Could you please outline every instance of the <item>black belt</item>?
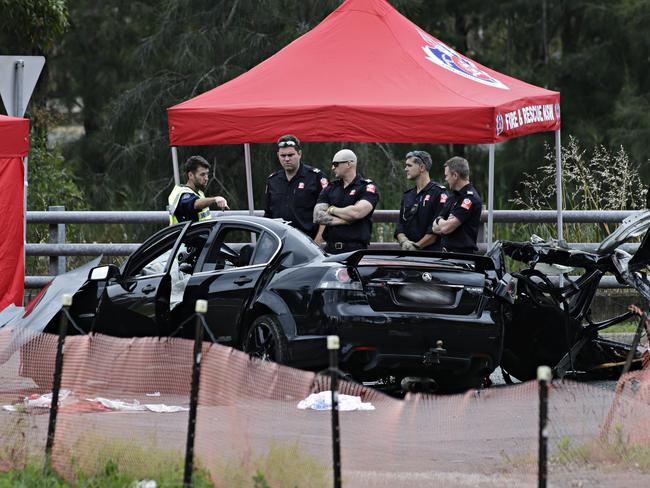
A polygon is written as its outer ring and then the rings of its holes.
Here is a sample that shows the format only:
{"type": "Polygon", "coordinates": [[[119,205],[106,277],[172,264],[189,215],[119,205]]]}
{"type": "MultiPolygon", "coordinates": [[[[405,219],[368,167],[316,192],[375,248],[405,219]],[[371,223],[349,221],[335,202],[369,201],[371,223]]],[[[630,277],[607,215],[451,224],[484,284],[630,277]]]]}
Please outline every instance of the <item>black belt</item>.
{"type": "Polygon", "coordinates": [[[444,252],[462,253],[469,254],[473,254],[477,252],[477,248],[472,248],[466,247],[468,248],[457,248],[443,247],[442,250],[444,252]]]}
{"type": "Polygon", "coordinates": [[[326,247],[332,249],[338,250],[349,249],[359,249],[368,247],[368,242],[358,241],[347,241],[345,242],[328,242],[326,247]]]}

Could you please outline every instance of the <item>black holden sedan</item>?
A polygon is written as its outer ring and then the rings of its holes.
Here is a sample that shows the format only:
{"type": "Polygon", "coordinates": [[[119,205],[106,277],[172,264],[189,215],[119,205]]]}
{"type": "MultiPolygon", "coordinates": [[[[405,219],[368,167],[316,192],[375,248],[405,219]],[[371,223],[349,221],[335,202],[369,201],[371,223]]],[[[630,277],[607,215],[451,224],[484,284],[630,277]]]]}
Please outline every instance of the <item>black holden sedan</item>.
{"type": "Polygon", "coordinates": [[[479,385],[500,362],[503,340],[503,301],[494,293],[500,283],[491,258],[473,255],[375,250],[365,250],[339,255],[328,256],[310,239],[282,221],[249,216],[223,217],[207,222],[179,224],[157,232],[132,254],[120,270],[112,264],[91,269],[88,282],[76,294],[71,312],[79,329],[122,337],[175,335],[192,338],[195,301],[204,298],[208,303],[206,318],[210,337],[223,344],[239,348],[253,356],[316,371],[327,366],[326,336],[335,334],[341,338],[340,367],[357,381],[392,381],[398,384],[405,378],[435,382],[442,390],[458,390],[479,385]]]}

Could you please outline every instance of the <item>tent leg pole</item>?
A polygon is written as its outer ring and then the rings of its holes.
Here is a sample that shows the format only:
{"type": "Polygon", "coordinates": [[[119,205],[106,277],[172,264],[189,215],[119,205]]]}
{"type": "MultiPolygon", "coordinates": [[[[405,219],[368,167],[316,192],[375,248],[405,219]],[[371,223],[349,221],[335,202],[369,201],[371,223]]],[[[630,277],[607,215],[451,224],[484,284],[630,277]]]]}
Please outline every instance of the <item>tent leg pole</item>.
{"type": "Polygon", "coordinates": [[[562,183],[562,173],[561,150],[561,132],[559,128],[555,133],[556,159],[556,184],[557,206],[557,216],[558,238],[559,242],[563,240],[563,206],[562,183]]]}
{"type": "Polygon", "coordinates": [[[176,186],[179,186],[180,184],[179,168],[178,159],[177,147],[172,145],[171,149],[173,169],[174,182],[176,186]]]}
{"type": "Polygon", "coordinates": [[[251,151],[250,144],[246,143],[244,146],[245,164],[246,174],[247,196],[248,206],[250,215],[254,215],[254,208],[253,191],[252,180],[251,157],[251,151]]]}
{"type": "Polygon", "coordinates": [[[494,201],[494,173],[495,151],[495,144],[489,144],[489,171],[488,194],[488,212],[487,235],[487,248],[489,250],[493,242],[493,223],[494,201]]]}
{"type": "MultiPolygon", "coordinates": [[[[23,220],[24,218],[23,227],[23,269],[23,283],[26,271],[26,246],[28,237],[27,232],[27,222],[28,188],[28,156],[23,157],[24,173],[24,205],[23,220]]],[[[23,305],[25,304],[24,301],[25,294],[23,292],[23,305]]]]}

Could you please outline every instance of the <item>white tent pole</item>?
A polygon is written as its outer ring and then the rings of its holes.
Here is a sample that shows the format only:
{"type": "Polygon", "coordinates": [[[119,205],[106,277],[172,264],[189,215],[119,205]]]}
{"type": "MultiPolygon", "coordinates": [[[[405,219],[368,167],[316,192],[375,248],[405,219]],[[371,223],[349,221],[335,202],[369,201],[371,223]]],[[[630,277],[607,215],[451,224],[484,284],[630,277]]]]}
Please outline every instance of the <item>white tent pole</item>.
{"type": "Polygon", "coordinates": [[[172,146],[171,148],[172,160],[173,168],[174,182],[176,186],[180,185],[179,167],[178,160],[177,146],[172,146]]]}
{"type": "Polygon", "coordinates": [[[254,215],[254,206],[253,193],[252,180],[251,157],[251,149],[249,143],[244,143],[245,164],[246,174],[247,196],[248,206],[250,215],[254,215]]]}
{"type": "Polygon", "coordinates": [[[495,150],[495,144],[489,144],[489,170],[488,193],[488,212],[487,235],[487,240],[488,250],[492,246],[493,240],[493,223],[494,201],[494,172],[495,150]]]}
{"type": "Polygon", "coordinates": [[[559,128],[555,133],[556,157],[556,184],[557,206],[557,216],[558,240],[563,240],[563,206],[562,183],[562,174],[561,151],[561,132],[559,128]]]}

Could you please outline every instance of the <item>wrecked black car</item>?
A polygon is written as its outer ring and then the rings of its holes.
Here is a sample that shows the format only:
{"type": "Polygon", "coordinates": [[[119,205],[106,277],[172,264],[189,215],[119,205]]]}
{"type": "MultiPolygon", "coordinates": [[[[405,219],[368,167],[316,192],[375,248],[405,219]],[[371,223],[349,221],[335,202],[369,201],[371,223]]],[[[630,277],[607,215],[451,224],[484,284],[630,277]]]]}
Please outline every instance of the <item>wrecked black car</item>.
{"type": "MultiPolygon", "coordinates": [[[[502,354],[504,301],[496,295],[499,281],[493,260],[485,256],[420,252],[366,250],[332,256],[327,255],[310,239],[284,222],[250,216],[242,217],[222,217],[212,221],[181,224],[161,230],[140,246],[120,269],[112,265],[92,268],[88,280],[75,295],[70,311],[74,332],[99,333],[122,337],[145,336],[178,336],[192,338],[194,333],[193,317],[196,299],[208,300],[206,338],[244,350],[252,356],[306,369],[321,370],[328,366],[327,335],[336,334],[341,338],[340,368],[357,381],[378,381],[401,385],[403,380],[417,382],[425,380],[431,389],[460,390],[478,386],[498,365],[502,354]]],[[[58,320],[52,320],[44,331],[56,332],[58,320]]]]}
{"type": "MultiPolygon", "coordinates": [[[[78,269],[59,277],[20,317],[8,322],[31,333],[15,336],[21,344],[42,331],[56,333],[58,322],[53,302],[56,290],[77,289],[70,311],[73,333],[101,333],[119,337],[152,336],[192,337],[195,300],[207,299],[207,339],[244,350],[254,357],[317,371],[327,367],[326,335],[337,334],[341,339],[340,368],[353,379],[399,389],[458,391],[477,386],[500,364],[507,382],[511,376],[523,381],[534,378],[539,365],[551,366],[556,377],[611,377],[619,374],[627,357],[638,367],[641,357],[634,347],[601,337],[600,330],[634,318],[631,311],[598,323],[591,319],[591,305],[602,277],[608,274],[640,292],[646,303],[650,298],[650,284],[644,270],[650,259],[650,211],[629,218],[594,250],[572,249],[555,241],[497,242],[486,256],[446,253],[367,250],[332,256],[326,255],[314,242],[284,222],[256,217],[223,217],[207,222],[179,224],[159,231],[139,247],[120,269],[112,265],[84,268],[89,280],[84,282],[78,269]],[[634,256],[622,249],[623,243],[646,234],[634,256]],[[505,256],[524,264],[520,271],[508,273],[505,256]]],[[[37,377],[36,365],[21,365],[24,376],[37,377]]]]}
{"type": "Polygon", "coordinates": [[[509,276],[510,287],[516,286],[514,303],[507,310],[504,325],[504,347],[501,363],[506,379],[511,375],[523,381],[535,378],[537,366],[550,365],[556,378],[568,375],[576,379],[614,378],[619,375],[629,355],[632,367],[641,366],[641,355],[629,345],[603,338],[599,332],[613,325],[627,321],[639,321],[636,312],[630,311],[600,322],[593,322],[591,315],[591,307],[599,284],[605,275],[611,275],[621,284],[628,285],[639,292],[643,300],[642,306],[646,309],[650,298],[650,283],[644,270],[650,261],[650,212],[643,212],[628,218],[593,250],[572,249],[555,241],[544,241],[538,238],[526,243],[500,241],[488,253],[494,260],[501,276],[506,275],[504,255],[528,266],[509,276]],[[630,240],[646,235],[633,256],[622,248],[630,240]]]}

